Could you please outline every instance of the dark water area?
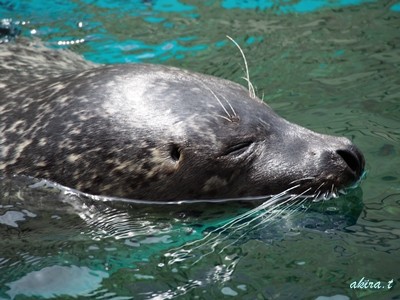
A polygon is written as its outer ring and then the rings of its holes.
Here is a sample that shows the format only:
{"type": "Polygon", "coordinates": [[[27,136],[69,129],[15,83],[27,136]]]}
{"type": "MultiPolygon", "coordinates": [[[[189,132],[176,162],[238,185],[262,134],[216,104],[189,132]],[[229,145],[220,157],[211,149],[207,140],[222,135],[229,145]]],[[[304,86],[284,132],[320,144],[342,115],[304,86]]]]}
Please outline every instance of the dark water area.
{"type": "Polygon", "coordinates": [[[348,137],[361,148],[366,158],[367,175],[358,187],[334,200],[281,206],[269,201],[257,208],[260,203],[211,203],[179,205],[145,205],[89,198],[36,179],[22,178],[0,179],[0,299],[288,299],[400,299],[400,3],[395,1],[149,1],[83,1],[0,1],[1,32],[1,39],[13,41],[15,36],[40,39],[50,48],[71,50],[96,63],[154,63],[171,65],[232,80],[246,86],[242,58],[238,50],[225,36],[230,35],[242,48],[246,56],[251,78],[259,96],[284,118],[318,132],[348,137]]]}

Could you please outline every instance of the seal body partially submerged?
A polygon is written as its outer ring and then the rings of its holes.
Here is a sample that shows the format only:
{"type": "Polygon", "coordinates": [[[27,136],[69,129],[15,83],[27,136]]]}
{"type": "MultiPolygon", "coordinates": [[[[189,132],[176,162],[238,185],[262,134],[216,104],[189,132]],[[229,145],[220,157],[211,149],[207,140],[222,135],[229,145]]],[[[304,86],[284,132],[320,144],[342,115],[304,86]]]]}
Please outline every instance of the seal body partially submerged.
{"type": "MultiPolygon", "coordinates": [[[[0,172],[4,174],[23,174],[51,180],[87,193],[128,198],[156,200],[213,199],[276,194],[295,186],[292,192],[312,194],[327,194],[334,193],[358,180],[363,172],[364,159],[361,153],[348,139],[319,134],[289,122],[275,114],[270,107],[257,98],[249,97],[248,91],[240,85],[227,80],[166,66],[142,64],[88,67],[60,72],[49,77],[34,78],[17,85],[15,75],[7,77],[11,84],[3,83],[0,104],[0,172]]],[[[12,69],[8,63],[5,74],[12,69]]]]}

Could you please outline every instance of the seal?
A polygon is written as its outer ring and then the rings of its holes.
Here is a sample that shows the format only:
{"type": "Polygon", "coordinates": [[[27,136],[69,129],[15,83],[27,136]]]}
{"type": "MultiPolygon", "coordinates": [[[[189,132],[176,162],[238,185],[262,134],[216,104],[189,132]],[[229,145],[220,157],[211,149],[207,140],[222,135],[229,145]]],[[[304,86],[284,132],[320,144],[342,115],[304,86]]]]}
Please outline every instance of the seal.
{"type": "Polygon", "coordinates": [[[5,174],[22,174],[46,179],[91,194],[150,200],[216,199],[277,194],[293,187],[291,192],[330,196],[359,180],[364,168],[364,156],[347,138],[323,135],[291,123],[277,115],[269,106],[259,99],[251,96],[245,88],[234,82],[173,67],[147,64],[136,64],[96,66],[78,59],[73,55],[37,47],[10,45],[9,56],[3,51],[0,74],[8,74],[2,85],[3,95],[0,100],[0,173],[5,174]],[[67,55],[73,58],[74,64],[67,64],[67,55]],[[21,75],[22,64],[27,65],[21,75]],[[65,63],[58,61],[61,55],[65,63]]]}

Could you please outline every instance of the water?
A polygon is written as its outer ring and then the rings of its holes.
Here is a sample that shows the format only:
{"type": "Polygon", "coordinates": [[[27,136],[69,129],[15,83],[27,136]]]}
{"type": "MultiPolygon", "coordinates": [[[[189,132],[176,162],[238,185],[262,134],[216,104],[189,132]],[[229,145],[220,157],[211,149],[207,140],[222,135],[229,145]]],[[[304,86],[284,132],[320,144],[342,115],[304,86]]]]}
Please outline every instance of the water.
{"type": "Polygon", "coordinates": [[[87,1],[46,1],[0,1],[0,18],[10,18],[23,37],[36,37],[46,42],[49,47],[70,49],[97,63],[149,62],[172,65],[226,78],[245,85],[242,58],[235,47],[225,36],[232,36],[242,47],[247,57],[251,79],[259,95],[283,117],[319,132],[347,136],[363,150],[367,163],[367,176],[360,187],[335,200],[294,206],[267,204],[255,214],[237,218],[253,209],[252,204],[230,203],[161,206],[103,202],[75,195],[34,179],[1,180],[0,217],[0,299],[54,298],[145,299],[398,299],[400,295],[399,257],[400,213],[400,75],[400,3],[388,1],[201,1],[87,1]],[[350,288],[353,281],[359,282],[363,277],[375,283],[379,280],[384,288],[350,288]],[[392,280],[394,286],[389,291],[386,284],[392,280]]]}

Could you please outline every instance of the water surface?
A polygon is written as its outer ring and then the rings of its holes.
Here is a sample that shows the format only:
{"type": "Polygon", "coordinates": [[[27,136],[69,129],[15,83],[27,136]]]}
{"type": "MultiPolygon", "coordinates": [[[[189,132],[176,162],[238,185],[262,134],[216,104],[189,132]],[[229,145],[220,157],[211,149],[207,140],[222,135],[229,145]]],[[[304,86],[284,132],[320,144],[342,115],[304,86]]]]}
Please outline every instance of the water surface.
{"type": "Polygon", "coordinates": [[[0,299],[54,298],[133,299],[398,299],[400,295],[399,255],[400,215],[400,4],[392,1],[194,1],[58,1],[51,4],[40,1],[1,1],[0,17],[10,18],[23,37],[38,38],[54,48],[68,48],[97,63],[162,63],[214,75],[245,84],[242,58],[237,49],[225,36],[230,35],[242,46],[247,58],[252,82],[257,88],[257,94],[285,118],[319,132],[348,137],[363,150],[367,162],[367,176],[360,187],[335,200],[291,207],[267,205],[254,214],[238,218],[255,207],[238,203],[156,206],[101,202],[61,191],[53,186],[31,179],[2,180],[0,200],[0,299]],[[392,289],[350,288],[352,282],[364,278],[374,282],[394,282],[392,289]]]}

